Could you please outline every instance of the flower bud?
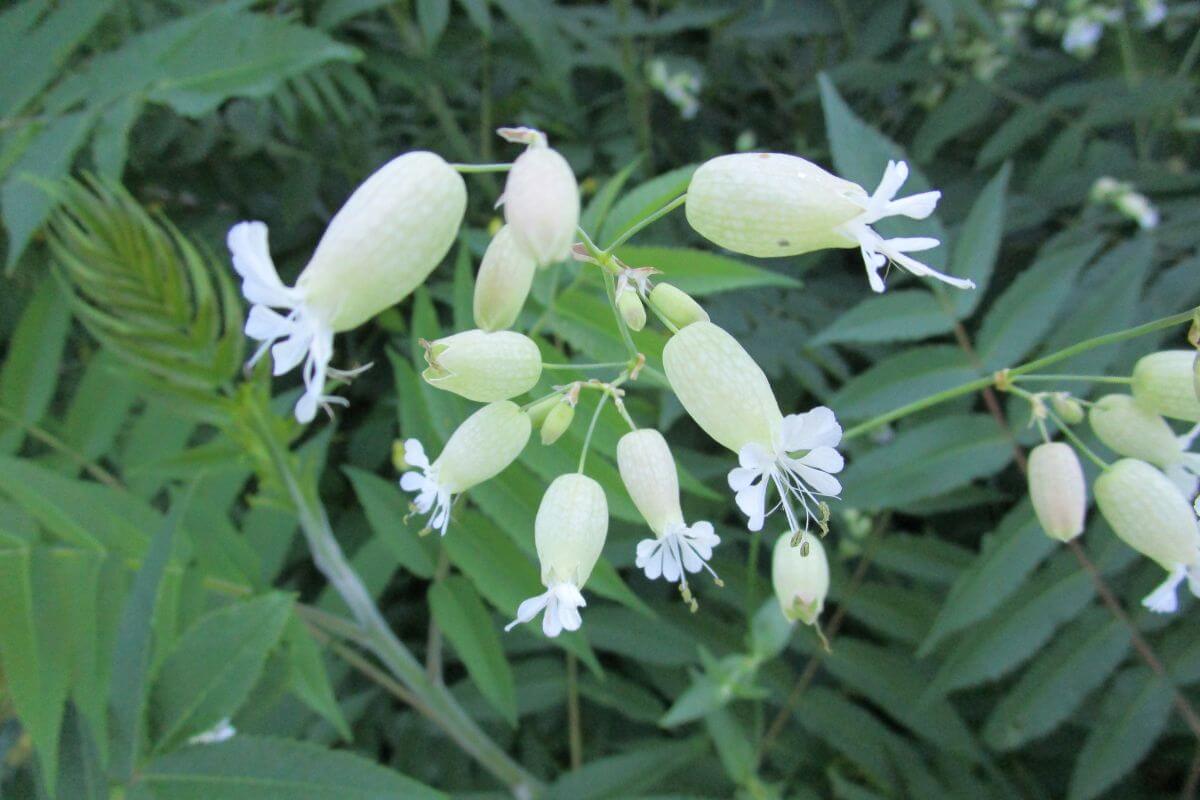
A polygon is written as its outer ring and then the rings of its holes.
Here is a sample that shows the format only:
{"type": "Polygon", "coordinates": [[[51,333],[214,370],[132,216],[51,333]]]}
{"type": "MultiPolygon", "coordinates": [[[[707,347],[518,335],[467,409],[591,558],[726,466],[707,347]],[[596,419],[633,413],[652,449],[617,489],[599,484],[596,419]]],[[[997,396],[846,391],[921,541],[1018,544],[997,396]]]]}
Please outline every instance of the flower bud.
{"type": "Polygon", "coordinates": [[[1081,464],[1073,448],[1061,441],[1040,444],[1030,452],[1028,460],[1028,486],[1034,510],[1040,524],[1047,535],[1064,542],[1073,539],[1083,531],[1086,508],[1086,485],[1081,464]]]}
{"type": "Polygon", "coordinates": [[[1085,418],[1085,413],[1082,404],[1076,399],[1066,392],[1055,392],[1050,395],[1050,405],[1062,421],[1069,425],[1080,424],[1085,418]]]}
{"type": "Polygon", "coordinates": [[[686,411],[711,438],[732,451],[739,452],[748,442],[771,448],[782,423],[782,414],[766,376],[735,338],[711,322],[694,322],[672,336],[664,349],[663,362],[668,381],[686,411]]]}
{"type": "Polygon", "coordinates": [[[1100,398],[1089,411],[1089,423],[1097,438],[1113,451],[1123,456],[1139,459],[1163,467],[1177,463],[1182,459],[1183,451],[1171,428],[1162,417],[1144,407],[1129,395],[1113,394],[1100,398]]]}
{"type": "Polygon", "coordinates": [[[476,402],[487,402],[511,398],[529,391],[540,378],[542,366],[540,351],[535,343],[523,334],[507,331],[486,332],[477,329],[461,332],[426,344],[426,360],[429,366],[421,375],[431,386],[449,391],[476,402]]]}
{"type": "Polygon", "coordinates": [[[334,333],[352,329],[404,298],[439,264],[454,241],[466,209],[466,191],[462,177],[440,157],[430,152],[409,152],[390,161],[359,186],[329,224],[309,262],[291,289],[282,284],[269,252],[267,227],[261,222],[242,222],[232,228],[227,238],[235,269],[243,279],[242,292],[252,304],[246,327],[247,335],[263,343],[251,364],[271,349],[275,374],[282,374],[304,362],[305,392],[295,410],[300,422],[312,421],[318,406],[338,401],[323,392],[330,369],[334,333]],[[286,316],[271,309],[286,309],[286,316]]]}
{"type": "Polygon", "coordinates": [[[555,637],[563,630],[578,630],[582,621],[578,609],[586,604],[581,592],[603,549],[608,527],[608,508],[603,490],[596,481],[577,472],[560,476],[551,483],[544,494],[535,519],[535,544],[541,567],[541,578],[547,592],[523,601],[517,611],[517,619],[505,628],[509,630],[517,624],[532,621],[544,608],[543,631],[548,636],[555,637]]]}
{"type": "Polygon", "coordinates": [[[525,412],[530,419],[533,427],[540,427],[545,421],[549,414],[562,400],[563,395],[555,393],[537,400],[526,408],[525,412]]]}
{"type": "Polygon", "coordinates": [[[509,226],[504,226],[498,231],[485,252],[475,283],[473,311],[476,325],[482,330],[493,331],[508,328],[515,322],[528,296],[536,267],[533,257],[516,240],[509,226]]]}
{"type": "Polygon", "coordinates": [[[792,533],[783,533],[775,543],[772,561],[772,580],[775,593],[784,615],[791,621],[800,621],[807,625],[814,625],[822,611],[830,583],[829,567],[825,551],[819,537],[808,536],[800,546],[792,546],[792,533]]]}
{"type": "Polygon", "coordinates": [[[860,186],[835,176],[801,157],[774,153],[742,153],[718,157],[703,164],[694,173],[687,192],[686,217],[694,229],[708,240],[735,252],[759,257],[790,256],[827,248],[861,248],[872,288],[877,292],[885,289],[879,271],[890,262],[916,275],[931,276],[961,288],[973,288],[973,282],[946,276],[906,254],[936,247],[939,241],[928,237],[883,238],[870,225],[893,215],[923,220],[933,212],[941,193],[927,192],[899,199],[893,199],[908,175],[906,162],[890,162],[876,191],[870,195],[860,186]]]}
{"type": "Polygon", "coordinates": [[[419,493],[413,504],[418,513],[432,512],[429,525],[444,535],[449,522],[449,513],[454,496],[499,474],[517,458],[527,443],[531,433],[530,418],[511,401],[499,401],[483,406],[466,419],[452,434],[439,457],[430,463],[418,439],[408,439],[404,445],[403,462],[414,470],[402,474],[400,485],[406,491],[419,493]]]}
{"type": "Polygon", "coordinates": [[[550,410],[541,426],[540,437],[542,445],[552,445],[568,430],[575,416],[575,404],[568,399],[564,397],[550,410]]]}
{"type": "Polygon", "coordinates": [[[656,429],[641,429],[626,434],[618,441],[617,460],[621,478],[635,505],[653,531],[660,536],[671,526],[683,523],[678,479],[676,466],[665,439],[656,429]]]}
{"type": "Polygon", "coordinates": [[[1186,575],[1193,594],[1200,594],[1200,539],[1195,512],[1173,483],[1161,472],[1145,462],[1132,459],[1122,459],[1107,469],[1095,482],[1094,491],[1098,508],[1116,534],[1133,549],[1155,561],[1170,573],[1167,580],[1143,600],[1144,605],[1154,611],[1168,613],[1177,609],[1175,589],[1186,575]]]}
{"type": "Polygon", "coordinates": [[[696,321],[710,322],[709,314],[690,295],[669,284],[657,283],[648,295],[648,302],[677,329],[681,330],[696,321]]]}
{"type": "Polygon", "coordinates": [[[1200,423],[1200,400],[1197,396],[1195,373],[1196,352],[1192,350],[1170,350],[1150,354],[1140,359],[1135,366],[1132,378],[1132,391],[1135,398],[1144,406],[1166,417],[1200,423]]]}
{"type": "Polygon", "coordinates": [[[626,324],[632,331],[640,331],[644,328],[646,321],[646,310],[635,288],[627,286],[618,293],[616,300],[616,305],[626,324]]]}
{"type": "Polygon", "coordinates": [[[502,199],[506,220],[518,242],[533,256],[539,266],[546,266],[566,259],[574,242],[580,214],[579,192],[574,174],[565,158],[547,146],[544,137],[533,140],[529,147],[515,160],[507,178],[502,199]]]}

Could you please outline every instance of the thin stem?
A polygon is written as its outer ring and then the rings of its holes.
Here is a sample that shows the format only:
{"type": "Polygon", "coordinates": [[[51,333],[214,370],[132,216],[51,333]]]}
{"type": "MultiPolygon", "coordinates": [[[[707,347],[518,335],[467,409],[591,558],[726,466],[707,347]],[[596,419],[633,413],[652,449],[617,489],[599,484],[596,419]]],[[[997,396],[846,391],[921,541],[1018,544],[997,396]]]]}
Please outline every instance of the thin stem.
{"type": "Polygon", "coordinates": [[[62,440],[35,424],[27,422],[3,406],[0,406],[0,417],[22,429],[27,435],[69,458],[97,481],[111,488],[123,491],[125,487],[119,479],[98,464],[90,460],[62,440]]]}
{"type": "Polygon", "coordinates": [[[592,438],[600,416],[605,404],[611,396],[606,391],[601,397],[589,424],[581,450],[577,472],[582,474],[583,473],[592,438]]]}
{"type": "MultiPolygon", "coordinates": [[[[432,682],[439,684],[444,684],[442,651],[443,637],[435,618],[431,614],[428,627],[426,653],[426,672],[432,682]]],[[[434,584],[444,580],[449,572],[449,558],[444,546],[439,545],[439,555],[433,578],[434,584]]]]}
{"type": "Polygon", "coordinates": [[[877,416],[845,431],[843,441],[856,438],[888,423],[961,396],[984,389],[992,385],[993,377],[977,379],[909,403],[896,409],[877,416]]]}
{"type": "Polygon", "coordinates": [[[567,689],[567,710],[569,734],[569,747],[570,767],[572,771],[578,770],[582,765],[582,733],[577,659],[574,653],[568,651],[566,655],[567,689]]]}
{"type": "Polygon", "coordinates": [[[556,364],[542,362],[542,370],[576,370],[605,369],[623,367],[627,367],[629,362],[623,361],[618,362],[588,363],[578,363],[556,364]]]}
{"type": "Polygon", "coordinates": [[[687,194],[685,193],[670,201],[623,232],[611,243],[602,252],[607,255],[612,253],[616,249],[642,230],[681,206],[685,203],[687,194]]]}
{"type": "Polygon", "coordinates": [[[1123,384],[1131,384],[1133,381],[1132,377],[1084,375],[1058,374],[1026,374],[1018,377],[1014,382],[1041,381],[1082,381],[1098,383],[1123,384]]]}
{"type": "Polygon", "coordinates": [[[1048,408],[1047,412],[1054,421],[1060,430],[1072,443],[1076,448],[1083,452],[1086,457],[1103,470],[1108,468],[1109,464],[1101,458],[1084,443],[1075,433],[1070,426],[1065,423],[1053,410],[1048,408]]]}
{"type": "Polygon", "coordinates": [[[456,163],[451,163],[450,166],[460,173],[466,174],[489,173],[508,172],[512,167],[512,163],[484,163],[478,164],[456,163]]]}
{"type": "Polygon", "coordinates": [[[638,351],[623,316],[617,306],[615,292],[615,280],[609,272],[605,271],[603,277],[607,296],[622,339],[631,358],[637,358],[638,351]]]}

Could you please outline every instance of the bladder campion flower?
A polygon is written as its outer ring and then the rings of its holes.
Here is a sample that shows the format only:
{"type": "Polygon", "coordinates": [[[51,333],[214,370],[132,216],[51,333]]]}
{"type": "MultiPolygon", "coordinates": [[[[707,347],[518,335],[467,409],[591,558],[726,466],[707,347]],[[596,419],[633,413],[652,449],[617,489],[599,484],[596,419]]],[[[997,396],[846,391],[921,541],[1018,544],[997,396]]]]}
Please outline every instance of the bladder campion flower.
{"type": "Polygon", "coordinates": [[[1133,371],[1131,388],[1134,396],[1142,405],[1166,417],[1192,422],[1200,422],[1200,400],[1197,396],[1194,375],[1194,365],[1197,355],[1195,350],[1170,350],[1153,353],[1140,358],[1133,371]]]}
{"type": "Polygon", "coordinates": [[[487,332],[508,328],[515,322],[528,296],[536,267],[534,257],[517,241],[509,225],[500,228],[490,243],[484,255],[476,280],[473,304],[474,319],[477,326],[487,332]]]}
{"type": "Polygon", "coordinates": [[[882,292],[885,286],[879,271],[890,262],[915,275],[933,277],[959,288],[974,288],[973,282],[943,274],[907,254],[937,247],[940,241],[930,237],[885,239],[870,226],[893,215],[922,220],[933,213],[941,194],[936,190],[895,200],[895,196],[909,175],[906,163],[889,161],[880,183],[872,195],[853,182],[847,181],[798,156],[775,153],[742,153],[717,157],[703,164],[694,174],[687,192],[686,215],[693,228],[708,240],[735,252],[760,257],[796,255],[827,248],[860,248],[873,291],[882,292]]]}
{"type": "Polygon", "coordinates": [[[549,147],[544,133],[528,128],[502,128],[497,133],[510,142],[526,144],[527,148],[514,162],[508,174],[500,203],[504,206],[505,219],[517,239],[542,267],[567,259],[574,241],[580,213],[579,190],[573,171],[564,157],[549,147]]]}
{"type": "Polygon", "coordinates": [[[823,528],[829,512],[821,497],[837,497],[842,487],[833,475],[843,468],[844,460],[836,450],[842,431],[831,409],[819,407],[806,413],[783,416],[765,374],[732,336],[711,322],[696,321],[674,335],[664,349],[663,360],[668,381],[686,411],[709,436],[738,455],[740,465],[727,476],[739,508],[748,516],[748,530],[761,531],[766,516],[782,506],[791,532],[806,531],[812,518],[823,528]],[[767,510],[767,492],[773,484],[780,498],[777,505],[767,510]],[[794,505],[799,503],[805,518],[802,525],[794,505]]]}
{"type": "Polygon", "coordinates": [[[439,457],[431,463],[419,441],[411,438],[404,442],[404,460],[407,466],[416,469],[402,474],[400,485],[405,491],[418,493],[411,507],[418,513],[430,513],[428,526],[445,536],[450,519],[450,510],[455,496],[499,474],[515,460],[524,448],[531,434],[531,420],[517,405],[508,401],[500,401],[483,406],[466,419],[452,434],[439,457]]]}
{"type": "Polygon", "coordinates": [[[1193,595],[1200,597],[1200,539],[1195,512],[1169,478],[1146,462],[1134,459],[1121,459],[1106,470],[1095,482],[1094,491],[1098,507],[1116,534],[1132,548],[1155,561],[1169,573],[1167,579],[1142,601],[1144,606],[1158,613],[1171,613],[1177,610],[1177,587],[1186,578],[1193,595]]]}
{"type": "Polygon", "coordinates": [[[541,580],[547,591],[523,601],[517,609],[516,619],[505,627],[506,632],[519,624],[530,622],[544,611],[542,628],[546,636],[555,637],[563,630],[574,631],[580,627],[582,620],[579,609],[587,605],[581,592],[603,549],[608,527],[608,508],[603,489],[596,481],[582,474],[572,473],[557,477],[546,490],[535,518],[535,544],[541,566],[541,580]]]}
{"type": "Polygon", "coordinates": [[[1035,514],[1044,531],[1051,537],[1065,542],[1075,538],[1083,531],[1086,512],[1086,484],[1081,464],[1073,448],[1062,442],[1049,442],[1038,445],[1030,452],[1028,460],[1028,486],[1035,514]]]}
{"type": "Polygon", "coordinates": [[[818,537],[809,537],[802,546],[794,547],[791,533],[784,533],[777,540],[774,547],[772,561],[772,584],[783,613],[791,621],[800,621],[807,625],[814,625],[822,612],[830,581],[828,561],[823,545],[818,537]]]}
{"type": "Polygon", "coordinates": [[[541,354],[536,344],[528,336],[512,331],[484,331],[476,329],[457,333],[425,344],[425,356],[428,366],[421,375],[430,385],[478,402],[488,402],[511,398],[529,391],[539,380],[542,369],[541,354]]]}
{"type": "Polygon", "coordinates": [[[292,288],[281,282],[269,251],[267,226],[261,222],[242,222],[230,229],[227,240],[235,269],[242,278],[242,293],[252,304],[245,328],[246,335],[263,343],[249,362],[255,363],[270,349],[275,375],[284,374],[303,362],[305,390],[294,411],[299,422],[311,422],[318,406],[347,401],[324,393],[326,377],[345,378],[353,374],[330,369],[334,334],[354,328],[407,296],[440,262],[455,239],[465,211],[466,191],[462,177],[436,154],[421,151],[404,154],[387,163],[360,185],[330,222],[310,260],[292,288]],[[286,316],[273,310],[286,309],[286,316]]]}
{"type": "Polygon", "coordinates": [[[702,521],[688,526],[684,520],[681,505],[677,470],[667,442],[657,430],[642,429],[625,434],[618,442],[617,459],[621,478],[635,505],[656,536],[637,543],[636,564],[651,581],[660,578],[686,586],[686,573],[697,573],[703,568],[716,578],[716,574],[707,563],[720,540],[710,522],[702,521]]]}

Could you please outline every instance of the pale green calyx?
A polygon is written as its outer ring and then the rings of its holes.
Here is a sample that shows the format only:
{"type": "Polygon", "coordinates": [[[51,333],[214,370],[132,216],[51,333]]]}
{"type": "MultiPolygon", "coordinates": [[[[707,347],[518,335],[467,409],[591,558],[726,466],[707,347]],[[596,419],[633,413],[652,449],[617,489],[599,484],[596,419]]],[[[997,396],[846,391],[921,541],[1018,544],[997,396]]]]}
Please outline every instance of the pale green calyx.
{"type": "Polygon", "coordinates": [[[478,402],[488,402],[511,398],[529,391],[540,378],[542,366],[540,351],[534,342],[522,334],[509,331],[488,332],[476,329],[462,332],[431,342],[423,342],[428,367],[421,374],[429,384],[478,402]]]}
{"type": "Polygon", "coordinates": [[[1087,503],[1086,484],[1081,464],[1073,448],[1061,441],[1039,444],[1030,452],[1028,460],[1028,487],[1034,511],[1043,530],[1051,537],[1066,542],[1083,532],[1087,503]]]}
{"type": "Polygon", "coordinates": [[[504,128],[498,132],[508,141],[528,144],[527,148],[513,163],[507,177],[503,194],[499,202],[503,204],[506,222],[511,227],[515,238],[541,267],[567,259],[578,227],[580,210],[579,190],[573,171],[564,157],[549,147],[544,134],[529,128],[504,128]]]}
{"type": "Polygon", "coordinates": [[[1193,422],[1200,422],[1200,401],[1197,397],[1194,373],[1196,350],[1170,350],[1153,353],[1141,358],[1135,366],[1132,377],[1132,391],[1135,398],[1144,406],[1166,417],[1193,422]]]}
{"type": "Polygon", "coordinates": [[[1099,440],[1116,453],[1128,457],[1143,460],[1164,468],[1183,461],[1184,451],[1167,422],[1155,412],[1147,408],[1130,395],[1110,394],[1096,401],[1090,409],[1088,417],[1091,428],[1099,440]]]}
{"type": "Polygon", "coordinates": [[[1114,532],[1133,549],[1156,562],[1169,572],[1167,580],[1143,600],[1143,605],[1155,612],[1170,613],[1177,610],[1176,588],[1186,578],[1193,594],[1200,597],[1200,535],[1194,510],[1170,479],[1146,462],[1134,459],[1122,459],[1107,469],[1095,482],[1094,489],[1097,505],[1114,532]]]}
{"type": "Polygon", "coordinates": [[[484,406],[472,414],[453,432],[438,458],[430,462],[421,443],[413,438],[404,442],[403,461],[412,470],[401,475],[400,484],[405,491],[417,493],[412,509],[418,513],[430,513],[429,526],[444,535],[450,520],[450,511],[454,496],[490,479],[504,470],[518,457],[526,445],[531,434],[531,423],[528,416],[515,404],[509,401],[498,401],[484,406]]]}
{"type": "Polygon", "coordinates": [[[801,157],[776,153],[741,153],[714,158],[697,169],[687,190],[686,213],[690,225],[706,239],[735,252],[761,257],[796,255],[826,248],[860,248],[873,291],[882,292],[885,287],[879,271],[891,262],[915,275],[933,277],[960,288],[975,288],[971,281],[946,275],[907,255],[936,247],[940,241],[929,237],[883,239],[871,225],[893,215],[922,220],[932,214],[941,195],[935,190],[895,200],[896,194],[909,175],[906,163],[889,161],[878,188],[870,196],[861,186],[837,177],[801,157]]]}
{"type": "Polygon", "coordinates": [[[528,296],[536,268],[535,258],[515,239],[511,227],[506,225],[500,228],[486,250],[475,283],[473,309],[475,323],[481,330],[492,331],[509,328],[516,320],[528,296]]]}
{"type": "Polygon", "coordinates": [[[634,331],[641,331],[645,326],[647,317],[644,305],[635,288],[631,286],[626,286],[617,293],[616,304],[619,311],[627,326],[634,331]]]}
{"type": "Polygon", "coordinates": [[[673,325],[680,330],[695,322],[710,322],[710,316],[691,296],[674,286],[664,283],[657,283],[649,293],[646,301],[673,325]]]}
{"type": "Polygon", "coordinates": [[[560,475],[548,487],[543,497],[535,519],[535,544],[541,567],[541,580],[547,591],[523,601],[517,610],[516,619],[506,629],[531,621],[544,611],[543,633],[554,638],[563,630],[575,631],[580,627],[582,620],[578,609],[586,605],[581,592],[603,549],[608,527],[608,508],[603,489],[595,480],[578,473],[560,475]]]}
{"type": "Polygon", "coordinates": [[[553,408],[549,411],[541,425],[540,432],[540,440],[543,445],[552,445],[568,430],[575,416],[575,401],[564,395],[553,408]]]}
{"type": "Polygon", "coordinates": [[[799,621],[807,625],[815,624],[823,609],[830,582],[829,566],[824,548],[818,537],[808,537],[802,546],[792,546],[792,534],[784,533],[775,542],[772,559],[772,581],[775,594],[784,615],[791,621],[799,621]]]}
{"type": "Polygon", "coordinates": [[[246,335],[263,343],[250,361],[251,365],[271,349],[276,376],[303,363],[305,390],[294,411],[301,423],[313,420],[317,407],[346,401],[323,393],[327,377],[347,378],[354,374],[330,369],[334,333],[352,329],[404,298],[439,264],[456,237],[467,204],[463,178],[438,155],[421,151],[403,154],[384,165],[357,188],[329,224],[314,253],[293,288],[284,286],[270,256],[266,224],[243,221],[229,231],[227,242],[246,297],[252,304],[245,328],[246,335]]]}

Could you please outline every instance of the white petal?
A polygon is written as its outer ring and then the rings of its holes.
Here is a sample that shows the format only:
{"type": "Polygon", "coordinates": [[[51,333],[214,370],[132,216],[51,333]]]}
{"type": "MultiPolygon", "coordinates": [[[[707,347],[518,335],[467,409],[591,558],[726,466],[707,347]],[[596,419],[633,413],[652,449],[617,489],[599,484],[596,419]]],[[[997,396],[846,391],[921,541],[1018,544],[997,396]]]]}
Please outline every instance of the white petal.
{"type": "Polygon", "coordinates": [[[408,465],[424,469],[428,469],[431,465],[420,441],[414,438],[409,438],[404,443],[404,460],[408,465]]]}
{"type": "Polygon", "coordinates": [[[918,220],[924,219],[930,216],[936,208],[941,196],[941,191],[929,191],[889,202],[887,210],[890,215],[899,215],[918,220]]]}
{"type": "Polygon", "coordinates": [[[261,341],[267,341],[287,336],[294,328],[291,322],[284,316],[263,305],[254,305],[250,309],[244,329],[244,333],[250,338],[261,341]]]}
{"type": "Polygon", "coordinates": [[[820,406],[802,414],[790,415],[784,418],[783,433],[784,447],[789,452],[801,450],[810,450],[820,447],[834,447],[839,444],[842,434],[842,429],[833,411],[826,407],[820,406]]]}
{"type": "Polygon", "coordinates": [[[399,483],[400,487],[407,492],[415,492],[422,491],[429,482],[423,474],[413,471],[402,473],[399,483]]]}
{"type": "Polygon", "coordinates": [[[727,478],[728,484],[731,489],[736,492],[740,492],[746,489],[752,485],[756,479],[762,475],[762,470],[752,467],[738,467],[729,472],[727,478]]]}
{"type": "Polygon", "coordinates": [[[801,465],[797,465],[796,470],[800,476],[816,493],[835,497],[840,494],[842,488],[840,482],[835,478],[822,471],[801,465]]]}
{"type": "Polygon", "coordinates": [[[505,631],[509,631],[517,625],[527,623],[533,620],[547,605],[551,596],[549,592],[547,592],[524,600],[518,607],[516,615],[516,619],[505,626],[505,631]]]}
{"type": "Polygon", "coordinates": [[[271,347],[274,375],[281,375],[293,369],[303,361],[308,353],[311,342],[311,335],[298,331],[271,347]]]}
{"type": "Polygon", "coordinates": [[[765,480],[758,484],[739,491],[735,496],[735,501],[739,509],[752,520],[756,519],[760,520],[758,528],[751,527],[751,531],[761,528],[761,521],[765,515],[767,484],[765,480]]]}
{"type": "Polygon", "coordinates": [[[795,462],[800,464],[830,473],[840,472],[844,466],[844,459],[838,451],[831,447],[816,447],[795,462]]]}

